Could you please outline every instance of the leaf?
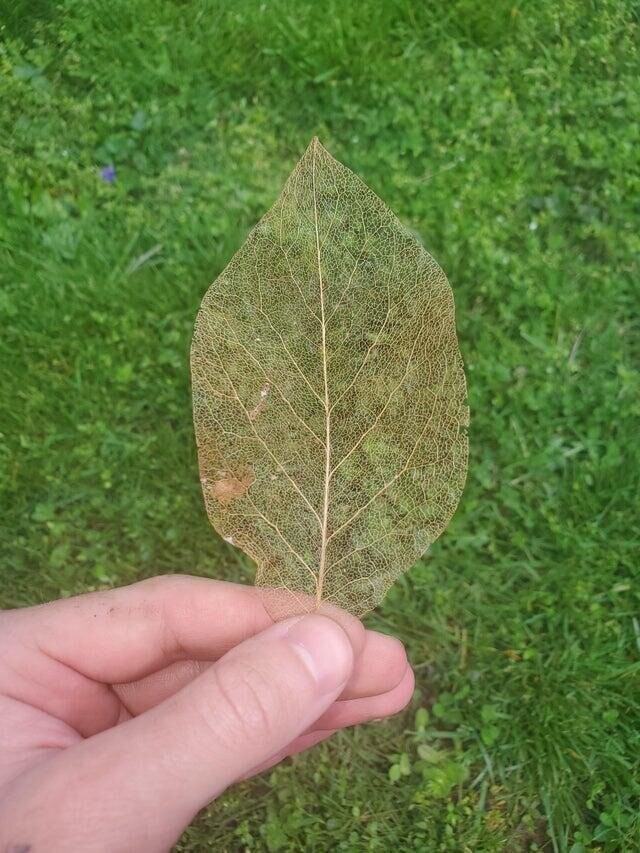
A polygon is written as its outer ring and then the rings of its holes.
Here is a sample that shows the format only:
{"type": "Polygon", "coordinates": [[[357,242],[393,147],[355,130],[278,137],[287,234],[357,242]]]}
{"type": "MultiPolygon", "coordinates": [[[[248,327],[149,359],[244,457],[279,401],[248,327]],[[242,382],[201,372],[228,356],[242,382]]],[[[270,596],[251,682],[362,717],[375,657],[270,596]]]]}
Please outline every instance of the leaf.
{"type": "Polygon", "coordinates": [[[415,718],[415,726],[418,731],[424,731],[429,721],[429,713],[427,708],[421,707],[416,711],[415,718]]]}
{"type": "Polygon", "coordinates": [[[331,602],[359,615],[378,605],[397,576],[413,564],[445,528],[458,503],[466,476],[468,445],[465,377],[456,337],[453,296],[443,271],[415,238],[356,175],[334,159],[314,137],[277,200],[205,295],[196,321],[191,354],[194,414],[202,486],[209,519],[224,538],[243,549],[257,564],[257,585],[293,593],[296,609],[331,602]]]}
{"type": "Polygon", "coordinates": [[[493,746],[497,740],[500,734],[500,729],[496,725],[488,724],[481,728],[480,732],[482,740],[486,746],[493,746]]]}
{"type": "Polygon", "coordinates": [[[388,774],[390,782],[397,782],[403,776],[400,766],[397,764],[393,764],[389,769],[388,774]]]}
{"type": "Polygon", "coordinates": [[[425,768],[423,775],[426,783],[426,790],[432,796],[438,798],[447,798],[455,787],[468,779],[468,771],[464,766],[453,761],[448,761],[443,764],[434,765],[425,768]]]}
{"type": "Polygon", "coordinates": [[[427,744],[420,744],[417,748],[417,752],[420,758],[429,764],[436,764],[440,763],[446,759],[447,753],[437,749],[427,744]]]}

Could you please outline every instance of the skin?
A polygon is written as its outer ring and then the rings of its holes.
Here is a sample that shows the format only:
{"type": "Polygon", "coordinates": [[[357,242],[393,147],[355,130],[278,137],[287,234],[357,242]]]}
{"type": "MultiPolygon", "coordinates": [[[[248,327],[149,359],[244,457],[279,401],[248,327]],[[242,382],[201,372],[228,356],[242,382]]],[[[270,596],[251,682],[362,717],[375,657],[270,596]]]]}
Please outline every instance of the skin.
{"type": "Polygon", "coordinates": [[[255,588],[181,575],[155,578],[131,586],[0,613],[0,852],[7,853],[86,851],[168,851],[198,811],[236,781],[251,776],[329,737],[338,729],[394,714],[407,705],[414,688],[413,674],[400,641],[364,628],[358,619],[336,609],[274,623],[255,588]]]}

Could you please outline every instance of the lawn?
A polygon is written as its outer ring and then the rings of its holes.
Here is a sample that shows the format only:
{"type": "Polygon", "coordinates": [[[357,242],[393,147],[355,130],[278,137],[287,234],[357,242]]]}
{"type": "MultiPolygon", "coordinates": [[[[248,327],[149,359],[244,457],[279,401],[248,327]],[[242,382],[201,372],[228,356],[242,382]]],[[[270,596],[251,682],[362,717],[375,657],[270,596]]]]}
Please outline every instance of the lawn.
{"type": "Polygon", "coordinates": [[[179,850],[354,851],[631,851],[640,849],[640,586],[638,573],[640,298],[638,268],[640,215],[638,6],[632,2],[575,0],[327,1],[117,0],[0,0],[0,427],[0,606],[19,606],[172,571],[252,581],[249,563],[214,534],[205,517],[197,472],[190,405],[188,354],[195,313],[204,292],[269,205],[313,134],[365,180],[419,237],[448,273],[456,298],[458,331],[469,383],[471,453],[467,488],[454,520],[424,560],[402,579],[368,622],[406,642],[419,685],[411,708],[393,721],[364,726],[229,792],[186,832],[179,850]],[[115,181],[100,175],[112,163],[115,181]]]}

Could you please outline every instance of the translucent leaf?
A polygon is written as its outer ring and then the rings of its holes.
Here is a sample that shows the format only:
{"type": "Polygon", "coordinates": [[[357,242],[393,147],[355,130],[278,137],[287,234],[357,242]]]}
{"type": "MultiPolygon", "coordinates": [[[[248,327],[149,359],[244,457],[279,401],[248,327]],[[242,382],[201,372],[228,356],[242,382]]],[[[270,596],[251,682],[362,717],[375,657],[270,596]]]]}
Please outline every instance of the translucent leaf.
{"type": "Polygon", "coordinates": [[[452,292],[441,268],[384,204],[354,173],[339,163],[314,139],[287,181],[280,196],[205,295],[196,322],[191,354],[195,426],[204,499],[210,520],[224,538],[247,553],[257,563],[257,584],[291,592],[297,609],[333,602],[360,616],[379,603],[396,577],[412,565],[445,528],[460,498],[466,476],[468,445],[465,377],[457,343],[452,292]]]}

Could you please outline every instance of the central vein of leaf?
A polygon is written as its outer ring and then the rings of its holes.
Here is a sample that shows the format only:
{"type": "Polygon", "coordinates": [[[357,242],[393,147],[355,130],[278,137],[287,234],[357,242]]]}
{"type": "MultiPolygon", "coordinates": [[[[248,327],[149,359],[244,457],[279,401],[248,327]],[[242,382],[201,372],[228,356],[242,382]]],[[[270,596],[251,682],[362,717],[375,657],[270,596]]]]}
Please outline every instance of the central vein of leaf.
{"type": "Polygon", "coordinates": [[[318,143],[314,137],[312,153],[312,187],[316,249],[319,281],[321,334],[322,338],[322,357],[324,388],[325,422],[325,467],[320,556],[316,592],[316,606],[320,605],[322,599],[328,539],[329,505],[331,470],[331,410],[329,396],[327,357],[324,287],[322,271],[315,175],[316,158],[318,143]]]}

